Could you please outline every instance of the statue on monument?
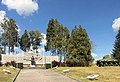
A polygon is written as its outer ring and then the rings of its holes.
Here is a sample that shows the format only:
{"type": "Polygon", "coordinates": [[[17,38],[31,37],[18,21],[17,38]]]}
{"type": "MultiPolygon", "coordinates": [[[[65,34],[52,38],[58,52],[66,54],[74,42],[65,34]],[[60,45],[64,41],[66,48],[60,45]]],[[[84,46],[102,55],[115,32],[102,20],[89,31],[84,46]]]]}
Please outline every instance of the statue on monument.
{"type": "Polygon", "coordinates": [[[35,65],[35,59],[33,55],[31,58],[31,65],[35,65]]]}

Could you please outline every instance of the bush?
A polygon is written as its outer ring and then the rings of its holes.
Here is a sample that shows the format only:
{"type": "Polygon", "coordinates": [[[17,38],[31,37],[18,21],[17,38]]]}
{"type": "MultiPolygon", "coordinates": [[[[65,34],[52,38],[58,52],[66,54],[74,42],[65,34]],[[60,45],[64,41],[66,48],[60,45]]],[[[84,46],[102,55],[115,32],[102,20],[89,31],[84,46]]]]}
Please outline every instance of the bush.
{"type": "Polygon", "coordinates": [[[1,61],[0,64],[1,67],[3,65],[1,61]]]}
{"type": "Polygon", "coordinates": [[[60,65],[61,67],[65,67],[66,65],[66,63],[65,62],[61,62],[60,65]]]}
{"type": "Polygon", "coordinates": [[[45,64],[46,69],[47,69],[51,68],[51,64],[45,64]]]}
{"type": "Polygon", "coordinates": [[[23,69],[23,63],[17,63],[16,66],[17,64],[17,68],[23,69]]]}
{"type": "Polygon", "coordinates": [[[4,64],[6,67],[11,65],[11,62],[7,62],[4,64]]]}
{"type": "Polygon", "coordinates": [[[72,67],[74,65],[72,61],[68,60],[70,61],[66,61],[66,65],[69,67],[72,67]]]}
{"type": "Polygon", "coordinates": [[[31,65],[36,65],[36,62],[35,61],[31,61],[31,65]]]}
{"type": "Polygon", "coordinates": [[[52,67],[55,67],[60,65],[60,63],[54,60],[53,62],[52,60],[52,67]]]}
{"type": "Polygon", "coordinates": [[[80,66],[84,67],[85,65],[85,63],[83,62],[78,62],[78,66],[80,66]]]}
{"type": "Polygon", "coordinates": [[[81,66],[82,67],[89,66],[89,62],[85,61],[78,61],[80,62],[72,61],[68,60],[67,62],[66,60],[66,65],[69,67],[76,67],[81,66]]]}
{"type": "Polygon", "coordinates": [[[15,61],[11,61],[11,65],[14,67],[16,67],[16,62],[15,61]]]}

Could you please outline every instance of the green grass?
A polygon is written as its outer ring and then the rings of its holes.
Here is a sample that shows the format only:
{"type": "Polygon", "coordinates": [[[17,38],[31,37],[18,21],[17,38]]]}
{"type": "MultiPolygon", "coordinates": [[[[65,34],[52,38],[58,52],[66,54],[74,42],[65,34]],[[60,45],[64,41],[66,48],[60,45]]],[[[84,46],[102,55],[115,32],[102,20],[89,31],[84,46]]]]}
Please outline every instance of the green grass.
{"type": "Polygon", "coordinates": [[[92,82],[119,82],[120,80],[120,67],[118,66],[114,67],[110,66],[112,67],[100,67],[94,66],[90,67],[60,67],[54,71],[62,74],[73,78],[83,82],[91,82],[91,81],[86,78],[88,75],[93,74],[98,74],[99,76],[98,75],[98,80],[93,80],[92,82]],[[70,72],[68,73],[64,73],[61,71],[65,69],[70,69],[70,72]]]}
{"type": "Polygon", "coordinates": [[[15,69],[15,70],[9,67],[0,67],[0,82],[12,82],[15,76],[19,71],[21,69],[15,69]],[[11,74],[5,74],[3,71],[3,69],[6,69],[11,71],[11,74]]]}

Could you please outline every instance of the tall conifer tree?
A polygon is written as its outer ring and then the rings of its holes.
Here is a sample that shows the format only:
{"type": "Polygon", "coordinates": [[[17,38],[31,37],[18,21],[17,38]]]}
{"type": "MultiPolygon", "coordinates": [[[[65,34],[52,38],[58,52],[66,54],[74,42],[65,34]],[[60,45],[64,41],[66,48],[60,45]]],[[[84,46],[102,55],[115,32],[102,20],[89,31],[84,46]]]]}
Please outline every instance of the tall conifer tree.
{"type": "Polygon", "coordinates": [[[70,59],[74,59],[73,60],[75,59],[77,61],[84,61],[91,62],[92,61],[91,50],[91,45],[90,40],[85,29],[83,29],[80,25],[77,29],[76,25],[75,27],[72,31],[71,36],[69,42],[69,55],[70,59]]]}
{"type": "Polygon", "coordinates": [[[23,51],[27,52],[26,51],[30,49],[30,38],[29,38],[27,30],[25,30],[23,35],[22,36],[20,40],[20,47],[23,51]]]}
{"type": "Polygon", "coordinates": [[[113,58],[118,59],[116,60],[120,61],[120,30],[118,30],[118,34],[117,34],[115,42],[114,47],[112,54],[113,58]]]}

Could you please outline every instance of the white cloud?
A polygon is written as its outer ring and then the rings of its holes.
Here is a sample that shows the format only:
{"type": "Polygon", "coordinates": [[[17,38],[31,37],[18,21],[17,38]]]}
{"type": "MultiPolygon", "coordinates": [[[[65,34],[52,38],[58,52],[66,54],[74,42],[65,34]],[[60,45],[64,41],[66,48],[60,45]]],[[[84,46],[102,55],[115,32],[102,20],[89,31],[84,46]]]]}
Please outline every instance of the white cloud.
{"type": "Polygon", "coordinates": [[[91,54],[93,58],[97,57],[97,54],[93,53],[91,53],[91,54]]]}
{"type": "Polygon", "coordinates": [[[112,29],[113,27],[114,31],[118,31],[120,27],[120,17],[119,17],[117,18],[113,21],[112,29]]]}
{"type": "Polygon", "coordinates": [[[43,37],[41,44],[44,45],[46,45],[46,41],[47,43],[46,38],[46,34],[42,33],[41,34],[43,37]]]}
{"type": "MultiPolygon", "coordinates": [[[[7,21],[8,20],[10,19],[6,16],[6,12],[2,10],[0,10],[0,24],[2,23],[4,23],[5,19],[4,21],[5,16],[7,21]]],[[[1,35],[4,31],[2,27],[1,28],[1,24],[0,27],[0,33],[1,35]]],[[[17,31],[20,32],[21,31],[19,27],[19,25],[17,25],[18,27],[17,31]]]]}
{"type": "Polygon", "coordinates": [[[16,10],[16,11],[19,15],[23,15],[26,16],[30,15],[38,10],[39,7],[38,6],[37,0],[2,0],[2,4],[6,5],[8,9],[9,10],[13,10],[11,9],[15,10],[16,10]]]}

